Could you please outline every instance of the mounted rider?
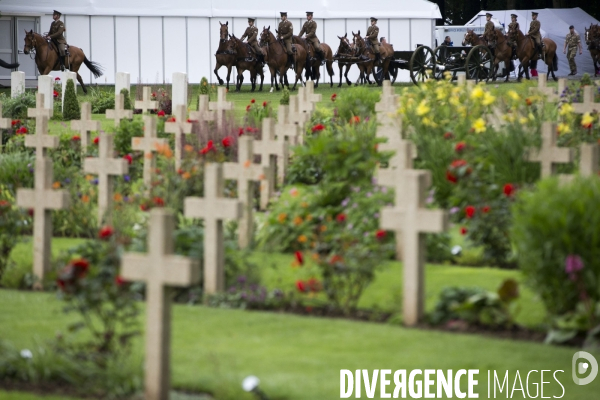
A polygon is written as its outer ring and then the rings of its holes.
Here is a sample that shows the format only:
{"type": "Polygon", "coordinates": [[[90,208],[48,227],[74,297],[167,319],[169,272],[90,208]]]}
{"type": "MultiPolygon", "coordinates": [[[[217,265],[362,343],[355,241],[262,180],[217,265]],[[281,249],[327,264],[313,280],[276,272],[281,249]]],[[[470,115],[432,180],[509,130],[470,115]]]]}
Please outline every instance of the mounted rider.
{"type": "Polygon", "coordinates": [[[303,34],[306,34],[306,39],[312,46],[315,52],[318,56],[321,62],[324,62],[325,58],[325,55],[321,47],[320,42],[317,36],[316,37],[317,23],[313,19],[313,12],[307,11],[306,13],[307,17],[307,21],[304,23],[302,28],[298,35],[298,36],[302,37],[303,34]]]}
{"type": "Polygon", "coordinates": [[[534,41],[536,49],[540,59],[544,59],[544,49],[545,45],[542,40],[540,29],[541,29],[541,23],[537,20],[538,12],[532,12],[532,20],[530,24],[530,28],[528,34],[534,41]]]}
{"type": "MultiPolygon", "coordinates": [[[[256,18],[252,18],[248,17],[248,27],[240,39],[242,41],[247,38],[247,44],[251,47],[258,59],[260,63],[264,64],[264,55],[261,48],[259,47],[257,39],[258,35],[258,28],[254,26],[254,21],[255,23],[256,18]]],[[[254,60],[250,59],[245,61],[251,62],[254,60]]]]}
{"type": "Polygon", "coordinates": [[[492,48],[495,47],[495,24],[490,20],[493,16],[490,12],[486,13],[486,21],[487,21],[484,28],[483,38],[486,42],[488,46],[488,47],[492,48]]]}
{"type": "MultiPolygon", "coordinates": [[[[517,17],[519,17],[515,14],[511,14],[511,23],[507,26],[509,27],[508,31],[519,31],[520,29],[519,23],[517,21],[517,17]]],[[[515,44],[511,46],[512,50],[512,54],[511,58],[516,60],[516,44],[515,44]]]]}
{"type": "Polygon", "coordinates": [[[294,67],[294,56],[292,44],[293,32],[293,25],[287,18],[287,12],[280,12],[281,17],[281,21],[278,27],[278,39],[282,39],[287,55],[288,53],[288,61],[291,62],[293,69],[294,67]]]}
{"type": "Polygon", "coordinates": [[[46,37],[47,40],[52,40],[58,49],[59,53],[59,59],[61,68],[61,72],[65,70],[65,51],[67,42],[63,34],[66,30],[64,22],[60,20],[62,14],[54,9],[53,14],[53,21],[51,25],[50,29],[46,37]]]}
{"type": "Polygon", "coordinates": [[[378,39],[379,29],[376,24],[377,23],[377,19],[373,17],[370,18],[371,26],[367,30],[365,39],[370,41],[373,51],[375,55],[375,63],[381,62],[381,58],[378,39]]]}

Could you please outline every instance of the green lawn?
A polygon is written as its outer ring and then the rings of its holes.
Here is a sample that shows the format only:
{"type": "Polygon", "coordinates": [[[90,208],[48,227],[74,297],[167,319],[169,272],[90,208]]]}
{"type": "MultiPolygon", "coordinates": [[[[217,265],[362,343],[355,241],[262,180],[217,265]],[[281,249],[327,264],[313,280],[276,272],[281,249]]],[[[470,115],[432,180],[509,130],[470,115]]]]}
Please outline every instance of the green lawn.
{"type": "MultiPolygon", "coordinates": [[[[245,376],[253,373],[261,379],[261,386],[272,399],[339,399],[340,369],[439,369],[480,369],[478,391],[483,399],[487,391],[487,371],[509,372],[511,386],[518,369],[524,382],[529,370],[564,370],[556,376],[565,388],[567,399],[589,400],[596,399],[600,385],[598,381],[586,386],[575,386],[571,378],[571,357],[576,349],[547,346],[535,343],[494,339],[477,336],[410,329],[390,325],[306,317],[273,313],[215,309],[198,306],[175,305],[173,315],[172,356],[173,386],[177,388],[212,392],[217,399],[251,399],[240,390],[240,383],[245,376]]],[[[60,304],[52,294],[0,290],[0,337],[13,343],[19,348],[29,348],[36,340],[49,339],[66,326],[68,319],[60,310],[60,304]]],[[[546,374],[545,396],[561,396],[560,386],[546,374]]],[[[135,353],[140,354],[142,341],[137,339],[135,353]]],[[[21,400],[36,398],[18,395],[9,398],[21,400]]],[[[539,383],[540,377],[534,373],[531,378],[539,383]]]]}

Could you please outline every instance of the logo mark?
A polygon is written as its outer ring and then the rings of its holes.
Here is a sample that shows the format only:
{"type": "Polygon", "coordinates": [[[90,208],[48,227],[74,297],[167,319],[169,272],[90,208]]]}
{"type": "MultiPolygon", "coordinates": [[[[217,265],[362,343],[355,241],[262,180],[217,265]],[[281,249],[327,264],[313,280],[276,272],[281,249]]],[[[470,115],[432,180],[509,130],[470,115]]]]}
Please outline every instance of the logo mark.
{"type": "Polygon", "coordinates": [[[586,385],[590,383],[595,379],[598,374],[598,363],[594,356],[584,351],[579,351],[574,354],[572,360],[572,376],[575,384],[580,385],[586,385]],[[577,374],[582,375],[588,372],[586,371],[590,371],[588,376],[585,378],[579,378],[577,374]],[[588,362],[576,362],[580,359],[584,359],[588,362]]]}

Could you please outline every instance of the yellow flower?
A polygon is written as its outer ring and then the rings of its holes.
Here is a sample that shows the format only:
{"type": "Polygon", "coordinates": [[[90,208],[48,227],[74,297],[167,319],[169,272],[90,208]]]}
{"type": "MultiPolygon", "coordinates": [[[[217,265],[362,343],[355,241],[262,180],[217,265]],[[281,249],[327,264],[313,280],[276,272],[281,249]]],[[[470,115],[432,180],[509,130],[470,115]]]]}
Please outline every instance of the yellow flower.
{"type": "Polygon", "coordinates": [[[561,106],[559,114],[562,116],[564,116],[571,113],[573,111],[573,107],[570,104],[566,103],[561,106]]]}
{"type": "Polygon", "coordinates": [[[450,97],[449,102],[452,105],[456,107],[458,107],[461,105],[461,101],[460,97],[457,96],[453,94],[454,95],[450,97]]]}
{"type": "Polygon", "coordinates": [[[519,95],[516,91],[512,90],[511,90],[507,92],[508,96],[515,101],[519,101],[520,100],[520,96],[519,95]]]}
{"type": "Polygon", "coordinates": [[[423,125],[433,127],[437,127],[437,124],[428,118],[426,117],[425,116],[422,120],[423,125]]]}
{"type": "Polygon", "coordinates": [[[486,92],[483,99],[482,104],[485,106],[491,105],[495,100],[495,97],[488,92],[486,92]]]}
{"type": "Polygon", "coordinates": [[[583,116],[581,122],[581,126],[587,129],[591,128],[594,121],[594,119],[589,112],[585,112],[583,116]]]}
{"type": "Polygon", "coordinates": [[[55,181],[52,186],[54,190],[55,189],[59,189],[61,186],[60,182],[56,181],[55,181]]]}
{"type": "Polygon", "coordinates": [[[519,123],[524,125],[525,124],[526,124],[530,121],[527,118],[523,117],[522,117],[519,119],[519,123]]]}
{"type": "Polygon", "coordinates": [[[115,195],[114,193],[113,199],[114,197],[114,201],[119,202],[121,202],[123,199],[122,195],[118,193],[116,193],[115,195]]]}
{"type": "Polygon", "coordinates": [[[476,133],[481,133],[485,131],[486,129],[486,123],[484,119],[483,118],[479,118],[473,123],[472,128],[476,133]]]}
{"type": "Polygon", "coordinates": [[[306,216],[306,221],[311,221],[313,219],[312,214],[311,216],[310,214],[306,216]]]}
{"type": "Polygon", "coordinates": [[[436,88],[436,96],[437,100],[445,100],[446,98],[446,91],[444,87],[440,87],[436,88]]]}
{"type": "Polygon", "coordinates": [[[449,81],[451,80],[453,76],[452,72],[448,71],[446,71],[443,73],[444,79],[445,79],[449,81]]]}
{"type": "Polygon", "coordinates": [[[300,216],[296,216],[293,221],[294,225],[300,225],[303,221],[301,217],[300,216]]]}
{"type": "Polygon", "coordinates": [[[306,202],[301,202],[301,207],[304,208],[308,207],[308,203],[306,202]]]}
{"type": "Polygon", "coordinates": [[[422,100],[416,109],[416,113],[418,116],[422,116],[428,113],[431,109],[427,104],[426,100],[422,100]]]}
{"type": "Polygon", "coordinates": [[[321,225],[320,227],[320,231],[323,232],[325,232],[327,230],[327,226],[325,225],[321,225]]]}
{"type": "Polygon", "coordinates": [[[571,132],[571,130],[568,124],[562,123],[560,123],[557,128],[559,134],[566,134],[571,132]]]}
{"type": "Polygon", "coordinates": [[[471,98],[474,99],[479,99],[484,97],[485,93],[485,92],[480,86],[476,86],[472,91],[471,94],[471,98]]]}
{"type": "Polygon", "coordinates": [[[529,120],[531,121],[535,121],[535,115],[534,117],[533,113],[530,112],[528,115],[529,120]]]}
{"type": "Polygon", "coordinates": [[[287,217],[288,216],[284,213],[280,213],[277,218],[280,223],[286,222],[285,221],[287,217]]]}
{"type": "Polygon", "coordinates": [[[93,178],[93,176],[88,174],[88,175],[85,176],[85,178],[87,181],[91,181],[93,178]]]}
{"type": "Polygon", "coordinates": [[[301,243],[305,243],[307,241],[307,237],[304,235],[300,235],[297,240],[301,243]]]}

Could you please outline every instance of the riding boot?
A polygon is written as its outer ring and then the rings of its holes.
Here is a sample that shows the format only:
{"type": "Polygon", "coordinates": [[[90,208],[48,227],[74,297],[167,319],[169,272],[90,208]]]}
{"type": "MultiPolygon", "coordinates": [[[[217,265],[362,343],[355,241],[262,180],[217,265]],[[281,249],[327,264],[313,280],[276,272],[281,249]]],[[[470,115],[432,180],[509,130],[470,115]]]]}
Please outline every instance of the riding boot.
{"type": "Polygon", "coordinates": [[[288,54],[288,60],[291,64],[292,69],[296,70],[295,69],[294,55],[293,54],[288,54]]]}
{"type": "Polygon", "coordinates": [[[322,66],[323,65],[325,64],[325,53],[322,51],[321,51],[317,53],[319,58],[319,60],[322,66]]]}
{"type": "Polygon", "coordinates": [[[380,64],[381,60],[381,56],[380,53],[375,53],[375,62],[376,64],[380,64]]]}
{"type": "Polygon", "coordinates": [[[65,56],[59,56],[60,66],[61,71],[65,71],[65,56]]]}

